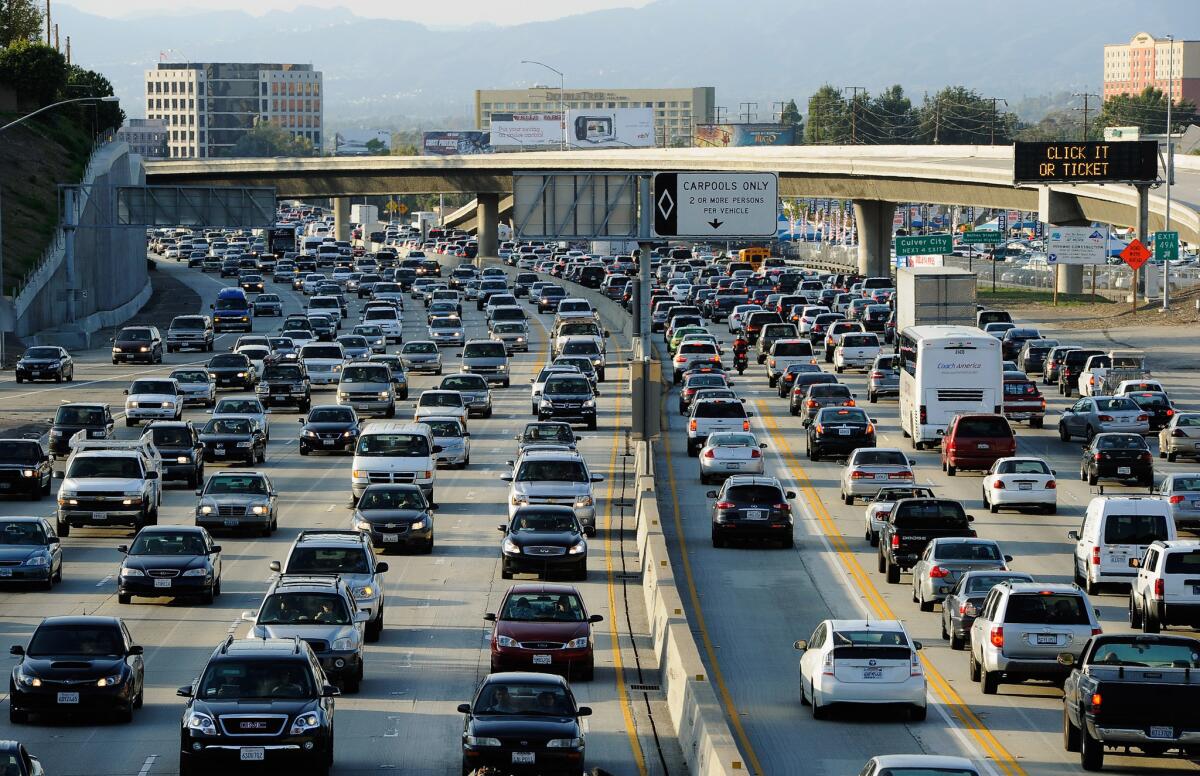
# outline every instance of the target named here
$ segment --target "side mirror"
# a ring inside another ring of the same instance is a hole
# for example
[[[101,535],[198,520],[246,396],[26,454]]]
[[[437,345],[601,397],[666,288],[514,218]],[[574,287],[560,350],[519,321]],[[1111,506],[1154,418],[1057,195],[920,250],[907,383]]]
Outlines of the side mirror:
[[[715,490],[710,490],[706,492],[706,498],[713,499],[718,498],[718,492]]]
[[[300,424],[304,424],[306,422],[306,418],[300,417],[302,418],[297,418],[297,422]]]
[[[767,449],[767,444],[765,443],[760,443],[759,446],[760,449]],[[745,399],[741,400],[744,401],[744,400]]]
[[[457,711],[464,714],[471,714],[471,708],[470,704],[464,703],[457,706]]]
[[[1055,475],[1056,477],[1056,470],[1052,469],[1051,469],[1050,473],[1052,474],[1050,475]]]
[[[182,697],[192,697],[193,693],[193,685],[188,685],[177,688],[176,695]]]
[[[122,394],[125,395],[129,395],[129,393],[128,389],[123,389]]]
[[[488,612],[484,616],[485,621],[493,622],[497,621],[497,617],[495,613]]]
[[[130,656],[138,656],[144,654],[144,650],[143,646],[139,645],[132,645],[128,648],[127,655]]]
[[[972,515],[967,515],[966,517],[968,522],[974,522],[976,518]]]
[[[923,650],[923,643],[919,641],[914,641],[913,646],[915,650],[919,651]]]
[[[796,498],[796,495],[794,491],[786,491],[784,496],[788,499],[792,499]]]
[[[387,562],[380,562],[376,564],[375,571],[376,574],[380,574],[385,573],[389,571],[389,566]]]
[[[577,710],[577,716],[582,717],[590,716],[593,712],[591,708],[586,706],[580,706]]]
[[[603,475],[591,475],[591,482],[595,483],[596,482],[601,482],[605,479]]]
[[[800,639],[802,640],[796,640],[793,644],[793,648],[798,651],[806,651],[808,648],[808,644],[807,640]]]
[[[1073,530],[1067,532],[1068,538],[1079,542],[1080,537],[1078,531]]]
[[[589,623],[597,623],[603,621],[603,616],[596,614],[598,615],[591,615],[589,618]]]
[[[322,688],[321,697],[337,697],[341,695],[341,691],[335,686],[326,683]]]
[[[117,546],[116,549],[119,552],[123,554],[128,554],[129,549],[127,545],[122,544]]]
[[[1003,555],[1004,559],[1006,563],[1011,563],[1013,560],[1013,556],[1009,555]]]
[[[514,478],[511,474],[505,474],[507,475],[503,475],[499,478],[503,481],[508,482],[512,482]]]
[[[209,551],[209,554],[217,554],[223,551],[221,545],[213,545]]]
[[[1142,564],[1140,558],[1130,558],[1127,565],[1131,568],[1141,568]]]
[[[201,496],[202,494],[202,489],[196,489],[195,491],[195,495],[197,496]]]
[[[281,563],[278,561],[271,561],[269,566],[271,571],[277,572],[281,572]]]
[[[243,621],[254,622],[256,619],[256,613],[250,610],[242,611],[241,618]]]
[[[745,413],[747,417],[752,417],[756,414],[752,412],[747,412]]]
[[[1067,652],[1057,654],[1057,662],[1061,665],[1068,667],[1074,666],[1076,662],[1076,657],[1073,653]]]
[[[10,655],[22,656],[25,654],[25,650],[23,646],[19,645],[13,645],[10,649]]]

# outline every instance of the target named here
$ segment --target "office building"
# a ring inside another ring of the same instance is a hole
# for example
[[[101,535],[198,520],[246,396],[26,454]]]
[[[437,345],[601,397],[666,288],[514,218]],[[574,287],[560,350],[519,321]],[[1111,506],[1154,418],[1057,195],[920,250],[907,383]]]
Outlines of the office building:
[[[202,158],[229,155],[239,139],[259,122],[271,122],[297,136],[310,140],[315,148],[321,148],[323,124],[322,73],[302,64],[225,63],[159,63],[156,69],[146,71],[146,116],[166,122],[168,158]]]
[[[566,109],[653,108],[658,146],[691,145],[694,125],[709,123],[714,119],[715,87],[636,89],[566,89],[561,97]],[[560,109],[560,96],[558,87],[536,86],[529,89],[503,90],[475,90],[476,129],[490,130],[492,113],[557,113]]]
[[[163,158],[168,155],[166,123],[161,119],[127,119],[125,123],[116,133],[117,140],[125,142],[130,146],[131,152],[138,154],[148,159]]]
[[[1171,84],[1173,101],[1185,99],[1200,103],[1200,40],[1170,40],[1143,32],[1137,34],[1126,44],[1109,44],[1104,47],[1103,100],[1118,95],[1139,94],[1150,85],[1166,93]]]

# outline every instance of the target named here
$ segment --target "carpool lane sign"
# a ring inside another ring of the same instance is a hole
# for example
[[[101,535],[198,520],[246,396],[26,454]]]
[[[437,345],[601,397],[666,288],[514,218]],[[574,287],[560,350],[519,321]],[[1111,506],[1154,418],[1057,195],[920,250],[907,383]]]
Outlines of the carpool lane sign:
[[[778,207],[778,176],[774,173],[741,173],[702,172],[698,173],[655,173],[654,178],[653,203],[655,236],[665,238],[729,239],[734,238],[775,238],[777,231]]]

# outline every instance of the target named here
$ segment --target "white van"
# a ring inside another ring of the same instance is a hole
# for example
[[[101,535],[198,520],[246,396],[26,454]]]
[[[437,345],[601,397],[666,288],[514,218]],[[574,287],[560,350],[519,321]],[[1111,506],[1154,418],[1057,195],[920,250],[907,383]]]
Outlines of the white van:
[[[1095,594],[1100,584],[1132,584],[1138,572],[1129,565],[1130,559],[1144,557],[1149,546],[1156,541],[1174,541],[1178,536],[1168,502],[1153,497],[1097,496],[1088,504],[1083,524],[1079,530],[1068,532],[1068,537],[1076,541],[1073,574],[1075,582],[1086,589],[1089,595]]]
[[[355,447],[352,468],[352,493],[355,504],[369,484],[418,484],[429,503],[433,503],[435,457],[443,448],[434,444],[432,430],[428,424],[422,423],[385,421],[371,423],[362,431]]]

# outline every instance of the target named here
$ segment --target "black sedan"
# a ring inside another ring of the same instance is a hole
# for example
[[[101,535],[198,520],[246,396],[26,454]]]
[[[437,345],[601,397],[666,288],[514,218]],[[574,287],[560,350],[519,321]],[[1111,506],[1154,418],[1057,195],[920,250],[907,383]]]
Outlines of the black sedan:
[[[734,475],[725,480],[720,491],[707,491],[707,497],[715,500],[712,511],[711,540],[714,548],[724,547],[736,538],[779,540],[784,547],[793,547],[793,518],[788,501],[796,496],[793,491],[784,491],[778,480],[772,477],[745,475]]]
[[[585,733],[580,719],[593,713],[589,707],[577,705],[566,679],[557,675],[522,672],[491,673],[483,680],[472,702],[459,705],[458,710],[465,715],[462,743],[462,770],[463,774],[493,770],[507,774],[541,774],[548,773],[583,774],[585,766]]]
[[[547,579],[552,573],[560,571],[579,581],[587,579],[587,544],[583,530],[575,515],[574,509],[568,506],[545,505],[541,506],[523,506],[516,510],[509,524],[499,524],[498,529],[504,536],[501,548],[502,578],[511,579],[515,573],[535,573]]]
[[[130,604],[133,596],[185,598],[194,596],[203,604],[211,604],[221,591],[221,547],[214,544],[208,532],[203,527],[171,526],[147,526],[138,531],[132,545],[118,545],[117,550],[125,555],[121,565],[118,580],[118,604]]]
[[[42,517],[29,516],[0,518],[0,583],[34,583],[46,590],[52,589],[54,584],[62,580],[62,558],[61,543],[48,520]]]
[[[266,447],[265,435],[257,423],[247,418],[231,417],[210,419],[199,433],[199,440],[203,448],[203,458],[206,463],[225,461],[243,461],[249,465],[265,461]]]
[[[127,723],[132,721],[134,709],[142,707],[144,686],[144,665],[141,646],[133,644],[124,623],[119,618],[94,616],[57,616],[45,618],[35,630],[27,646],[14,645],[9,651],[20,658],[10,676],[9,717],[12,724],[27,723],[31,714],[43,714],[53,717],[93,714]]]
[[[384,549],[415,549],[424,554],[432,553],[434,546],[433,507],[427,501],[419,486],[412,484],[377,484],[367,486],[358,500],[352,520],[352,527],[370,537],[373,546]]]
[[[353,408],[339,405],[319,405],[313,407],[307,417],[298,420],[302,425],[299,442],[299,453],[303,456],[315,451],[326,452],[342,452],[353,453],[360,431],[359,421]]]
[[[213,378],[217,388],[230,388],[242,390],[253,390],[255,386],[257,375],[256,369],[247,356],[240,353],[228,353],[214,356],[207,364],[206,369]]]
[[[150,435],[162,458],[162,480],[182,479],[186,481],[188,487],[194,489],[204,479],[204,463],[203,448],[196,430],[190,421],[154,421],[144,433]]]
[[[15,380],[18,384],[26,381],[49,380],[57,382],[71,382],[74,378],[74,365],[72,357],[65,349],[55,346],[35,346],[27,349],[16,363],[15,370]]]
[[[818,384],[833,384],[838,382],[837,376],[826,372],[818,372],[814,373],[802,372],[791,378],[792,385],[787,394],[789,401],[789,412],[793,415],[799,415],[802,410],[806,409],[805,404],[809,387]]]
[[[1142,486],[1149,487],[1153,484],[1153,456],[1144,437],[1137,433],[1109,432],[1096,434],[1083,449],[1080,473],[1080,478],[1095,486],[1100,479],[1114,479],[1126,482],[1135,481]]]
[[[873,422],[862,409],[851,407],[827,407],[819,410],[807,430],[807,452],[809,460],[818,461],[824,456],[845,457],[858,448],[876,446],[875,426]]]
[[[1029,573],[989,570],[965,571],[942,603],[941,622],[942,638],[949,640],[951,649],[958,650],[963,649],[970,635],[972,625],[983,607],[984,602],[993,586],[1005,581],[1034,582],[1034,578]]]
[[[1136,391],[1124,394],[1149,415],[1149,426],[1151,432],[1156,432],[1167,426],[1175,414],[1175,410],[1166,393],[1159,391]]]

